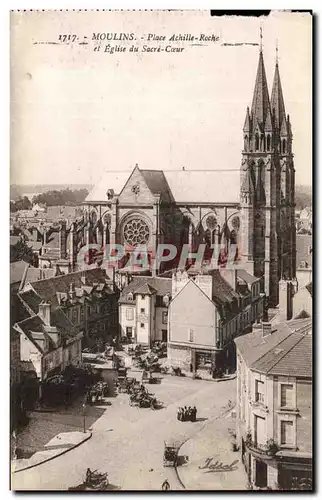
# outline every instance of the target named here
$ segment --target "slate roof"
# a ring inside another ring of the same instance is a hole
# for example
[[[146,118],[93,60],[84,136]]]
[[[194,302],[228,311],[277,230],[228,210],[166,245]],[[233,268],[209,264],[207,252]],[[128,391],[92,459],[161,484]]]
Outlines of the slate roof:
[[[172,282],[171,278],[165,278],[145,276],[138,277],[134,277],[132,281],[122,291],[119,301],[119,303],[128,303],[133,304],[133,302],[127,300],[128,293],[136,293],[147,294],[154,293],[158,296],[162,297],[166,295],[171,295],[172,287]]]
[[[75,336],[78,332],[76,327],[71,323],[67,317],[63,312],[61,309],[51,310],[51,325],[56,327],[62,334],[63,336],[67,338],[71,338]]]
[[[170,201],[171,197],[171,193],[163,171],[159,170],[140,170],[141,173],[147,185],[150,190],[154,195],[158,194],[162,194],[164,199]]]
[[[84,202],[97,201],[107,201],[107,193],[106,195],[108,189],[113,189],[116,195],[121,193],[122,189],[129,177],[131,173],[129,170],[125,171],[114,171],[110,170],[104,174],[86,198]]]
[[[168,170],[158,171],[139,169],[147,183],[151,191],[155,194],[160,192],[165,193],[170,191],[173,199],[176,203],[198,203],[203,202],[207,203],[220,204],[230,203],[239,204],[239,184],[240,170],[227,169],[201,170]],[[106,193],[108,189],[113,189],[116,194],[120,194],[132,171],[124,171],[114,172],[110,170],[100,180],[87,197],[85,202],[93,202],[106,201],[107,197]]]
[[[29,266],[29,264],[22,260],[11,263],[10,264],[10,284],[19,283],[20,283],[22,279],[27,266]]]
[[[242,269],[238,269],[237,272],[237,277],[240,278],[248,284],[251,284],[259,280],[259,278],[252,275],[246,271]]]
[[[219,270],[214,270],[210,273],[214,276],[213,287],[213,296],[212,298],[215,303],[223,304],[228,302],[232,302],[240,297],[239,295],[231,286],[221,275]]]
[[[50,348],[55,348],[54,344],[49,334],[46,330],[46,327],[42,319],[38,315],[34,315],[16,324],[16,325],[42,353],[44,352],[42,344],[46,338],[49,343]],[[51,322],[51,327],[55,327],[62,337],[66,339],[72,338],[77,335],[78,331],[68,319],[61,309],[51,310],[50,320]]]
[[[176,203],[200,203],[200,202],[217,204],[224,203],[239,203],[240,196],[239,191],[239,182],[240,170],[233,170],[224,169],[220,170],[182,170],[164,171],[164,173],[174,199]]]
[[[64,293],[69,293],[71,284],[73,284],[75,288],[80,288],[84,286],[82,279],[85,275],[86,281],[86,287],[91,287],[96,284],[102,283],[110,285],[114,283],[109,279],[107,277],[105,271],[98,268],[71,273],[64,275],[54,276],[56,277],[36,281],[31,284],[34,292],[34,294],[32,294],[22,291],[19,295],[33,310],[37,295],[42,299],[50,302],[54,308],[59,307],[57,292]]]
[[[29,318],[28,318],[18,323],[17,324],[17,325],[29,339],[42,353],[44,352],[41,346],[37,341],[37,334],[36,336],[33,334],[37,333],[41,333],[43,338],[44,338],[43,329],[44,324],[40,317],[38,316],[34,316]]]
[[[30,267],[32,266],[27,266],[25,270],[25,273],[21,281],[21,288],[23,288],[26,284],[34,282],[39,280],[51,278],[55,276],[56,270],[53,268],[45,268],[45,269]]]
[[[145,284],[141,284],[134,292],[134,294],[142,294],[151,295],[156,294],[156,289],[155,289],[147,283],[143,283]]]
[[[283,322],[272,326],[272,334],[262,337],[262,329],[256,329],[252,332],[235,339],[236,346],[242,357],[250,369],[266,374],[299,377],[312,377],[312,318]]]

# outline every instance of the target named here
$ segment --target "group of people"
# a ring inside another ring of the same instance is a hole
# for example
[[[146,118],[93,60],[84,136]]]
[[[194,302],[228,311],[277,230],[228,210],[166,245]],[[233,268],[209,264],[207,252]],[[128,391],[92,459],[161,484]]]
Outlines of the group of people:
[[[194,422],[196,421],[197,411],[196,407],[195,406],[191,407],[184,406],[183,408],[181,407],[178,408],[177,415],[177,419],[180,421],[189,421]]]

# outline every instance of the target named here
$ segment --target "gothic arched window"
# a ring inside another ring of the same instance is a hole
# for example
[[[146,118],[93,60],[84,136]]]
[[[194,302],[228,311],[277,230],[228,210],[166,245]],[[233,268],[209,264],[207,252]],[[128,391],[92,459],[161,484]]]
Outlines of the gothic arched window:
[[[255,139],[255,150],[258,151],[259,147],[259,136],[256,132]]]
[[[282,152],[285,153],[286,151],[286,141],[287,140],[283,139],[282,144]]]
[[[244,137],[244,150],[247,150],[248,148],[248,137],[246,134]]]
[[[94,210],[91,214],[91,220],[93,225],[95,225],[97,221],[97,214]]]
[[[267,135],[267,151],[270,151],[270,135]]]
[[[232,230],[230,234],[230,243],[233,244],[237,244],[237,232],[234,230]]]

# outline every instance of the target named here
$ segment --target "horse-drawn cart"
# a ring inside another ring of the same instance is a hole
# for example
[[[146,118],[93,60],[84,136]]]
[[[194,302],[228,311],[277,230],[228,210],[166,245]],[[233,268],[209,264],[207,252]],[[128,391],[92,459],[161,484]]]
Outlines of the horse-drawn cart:
[[[67,488],[71,491],[105,491],[109,489],[109,482],[107,478],[108,474],[106,473],[100,473],[96,471],[92,471],[89,469],[87,469],[85,480],[83,483],[75,487]]]
[[[180,442],[176,441],[167,441],[169,442],[165,442],[165,444],[163,462],[164,467],[174,467],[177,465],[178,461],[178,452],[180,448],[181,444]]]

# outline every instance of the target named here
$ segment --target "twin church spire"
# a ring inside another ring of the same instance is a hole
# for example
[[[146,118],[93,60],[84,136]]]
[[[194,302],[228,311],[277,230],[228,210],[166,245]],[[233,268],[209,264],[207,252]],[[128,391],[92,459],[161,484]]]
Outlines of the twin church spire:
[[[243,130],[245,139],[245,150],[255,151],[261,149],[260,144],[260,138],[267,134],[274,134],[276,136],[288,138],[290,131],[290,127],[289,120],[286,116],[283,94],[279,70],[278,59],[276,55],[276,60],[271,99],[269,93],[265,69],[262,46],[262,34],[261,36],[259,58],[251,108],[247,108],[245,121]],[[270,150],[266,145],[265,150]]]

